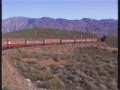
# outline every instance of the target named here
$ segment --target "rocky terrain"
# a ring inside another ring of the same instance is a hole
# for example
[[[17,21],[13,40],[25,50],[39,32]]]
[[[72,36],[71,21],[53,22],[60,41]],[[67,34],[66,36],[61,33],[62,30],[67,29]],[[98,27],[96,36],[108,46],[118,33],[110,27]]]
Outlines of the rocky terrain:
[[[81,44],[51,45],[47,46],[31,47],[15,49],[11,49],[2,51],[2,74],[3,90],[117,90],[117,57],[118,53],[116,48],[111,48],[106,45],[107,44],[101,43],[92,43],[88,44]]]
[[[78,31],[90,33],[93,33],[100,36],[104,34],[105,34],[106,31],[108,31],[108,35],[113,36],[117,36],[117,20],[111,19],[103,19],[99,20],[87,18],[84,18],[80,20],[70,20],[59,18],[56,19],[47,17],[39,18],[35,18],[19,17],[14,17],[10,18],[7,19],[3,20],[2,21],[2,33],[12,32],[21,30],[25,30],[36,29],[45,28],[56,29],[63,30],[74,31]]]

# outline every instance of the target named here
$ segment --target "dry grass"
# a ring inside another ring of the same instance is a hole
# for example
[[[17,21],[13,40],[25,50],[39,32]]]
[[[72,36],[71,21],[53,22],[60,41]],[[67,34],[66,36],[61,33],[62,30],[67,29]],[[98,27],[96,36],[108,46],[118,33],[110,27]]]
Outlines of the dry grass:
[[[107,48],[103,46],[104,48],[99,47],[99,43],[97,44],[98,43],[95,44],[79,44],[71,45],[73,44],[67,45],[62,45],[46,46],[33,48],[27,47],[29,48],[22,48],[14,50],[6,51],[9,52],[3,55],[6,56],[12,51],[14,55],[9,55],[10,60],[11,58],[12,63],[25,78],[28,78],[40,89],[59,90],[82,90],[80,89],[89,90],[117,90],[117,49]],[[67,63],[63,64],[65,63],[60,64],[63,61]],[[37,83],[38,79],[41,82]],[[39,62],[44,62],[45,66],[44,64]],[[47,65],[45,64],[50,63]]]

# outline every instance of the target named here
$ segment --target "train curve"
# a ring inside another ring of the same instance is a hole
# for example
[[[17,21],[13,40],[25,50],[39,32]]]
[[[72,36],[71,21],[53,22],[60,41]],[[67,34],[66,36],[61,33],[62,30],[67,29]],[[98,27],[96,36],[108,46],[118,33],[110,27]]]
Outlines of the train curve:
[[[34,40],[19,39],[12,39],[2,40],[2,50],[10,49],[24,47],[30,47],[37,46],[50,45],[54,45],[57,44],[55,45],[60,44],[68,44],[83,43],[89,43],[94,42],[92,43],[100,41],[96,38],[87,38],[85,39],[48,39]]]

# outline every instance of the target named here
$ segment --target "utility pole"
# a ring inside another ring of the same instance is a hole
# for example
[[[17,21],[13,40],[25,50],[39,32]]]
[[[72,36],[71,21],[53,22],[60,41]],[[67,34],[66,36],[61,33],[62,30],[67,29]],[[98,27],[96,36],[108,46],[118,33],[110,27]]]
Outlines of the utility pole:
[[[53,40],[53,36],[52,34],[52,38]]]
[[[106,32],[105,34],[107,37],[108,32],[106,28]]]
[[[74,38],[76,41],[76,35],[75,33],[75,38]]]
[[[69,31],[69,36],[70,34],[70,29]]]
[[[82,38],[82,32],[81,34],[81,40]]]
[[[35,28],[35,38],[37,41],[37,32]]]
[[[77,29],[75,26],[75,39],[77,39],[76,33]]]

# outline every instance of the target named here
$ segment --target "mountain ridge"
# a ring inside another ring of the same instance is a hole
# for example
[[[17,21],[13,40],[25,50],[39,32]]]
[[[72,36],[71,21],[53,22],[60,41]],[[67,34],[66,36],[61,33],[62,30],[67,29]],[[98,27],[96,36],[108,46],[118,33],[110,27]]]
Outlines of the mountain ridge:
[[[105,18],[101,19],[103,18],[100,19],[88,18],[75,19],[71,19],[61,18],[57,18],[47,17],[43,17],[35,18],[22,16],[14,16],[16,17],[11,17],[3,19],[3,20],[15,18],[24,18],[35,19],[48,18],[55,19],[59,19],[72,20],[76,20],[87,19],[100,20],[116,20],[118,19],[109,18]]]
[[[102,19],[98,20],[89,18],[83,18],[79,20],[75,19],[76,20],[71,20],[60,18],[56,18],[56,19],[48,17],[36,18],[19,17],[13,17],[6,19],[2,20],[2,32],[4,33],[16,31],[22,30],[35,29],[45,28],[58,29],[72,31],[80,31],[84,32],[93,33],[98,35],[102,35],[105,34],[106,30],[108,31],[108,35],[115,36],[117,36],[117,20],[113,19]]]

